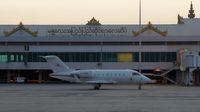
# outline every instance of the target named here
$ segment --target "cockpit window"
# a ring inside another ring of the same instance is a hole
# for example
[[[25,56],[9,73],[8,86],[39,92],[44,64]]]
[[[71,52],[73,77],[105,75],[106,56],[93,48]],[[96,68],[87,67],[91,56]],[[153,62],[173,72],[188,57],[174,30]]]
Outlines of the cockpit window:
[[[132,75],[134,76],[139,75],[139,73],[133,72]]]

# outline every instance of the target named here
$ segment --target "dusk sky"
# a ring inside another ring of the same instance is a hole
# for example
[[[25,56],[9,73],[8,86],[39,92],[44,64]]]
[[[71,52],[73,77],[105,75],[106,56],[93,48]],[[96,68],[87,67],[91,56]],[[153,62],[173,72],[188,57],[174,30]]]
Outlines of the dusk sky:
[[[100,21],[100,23],[105,24],[138,24],[138,8],[139,0],[0,0],[0,24],[18,24],[21,20],[25,24],[84,24],[93,17]],[[183,16],[183,17],[187,17],[188,12],[190,5],[191,0],[142,0],[142,23],[145,24],[149,21],[155,24],[173,24],[177,23],[177,15],[179,14]],[[194,6],[196,17],[200,17],[200,0],[192,0]]]

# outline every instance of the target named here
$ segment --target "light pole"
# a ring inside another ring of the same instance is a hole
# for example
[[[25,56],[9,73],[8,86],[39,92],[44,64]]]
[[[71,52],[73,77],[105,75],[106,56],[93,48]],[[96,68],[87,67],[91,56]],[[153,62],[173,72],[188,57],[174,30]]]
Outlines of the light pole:
[[[141,28],[141,0],[139,0],[139,24]]]
[[[141,57],[142,59],[141,52],[141,38],[139,38],[139,72],[141,72]],[[142,26],[141,25],[141,19],[142,17],[141,10],[142,12],[141,7],[142,9],[141,4],[141,0],[139,0],[139,28],[140,30]]]

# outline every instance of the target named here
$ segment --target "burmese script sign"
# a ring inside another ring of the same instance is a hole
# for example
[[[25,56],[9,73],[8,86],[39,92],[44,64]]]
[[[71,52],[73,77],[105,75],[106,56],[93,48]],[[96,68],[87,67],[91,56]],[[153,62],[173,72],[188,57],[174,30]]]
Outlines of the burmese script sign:
[[[68,28],[61,28],[48,30],[48,34],[51,36],[100,36],[115,35],[113,34],[119,35],[123,35],[127,34],[127,29],[126,27],[112,28],[96,27],[70,27]]]

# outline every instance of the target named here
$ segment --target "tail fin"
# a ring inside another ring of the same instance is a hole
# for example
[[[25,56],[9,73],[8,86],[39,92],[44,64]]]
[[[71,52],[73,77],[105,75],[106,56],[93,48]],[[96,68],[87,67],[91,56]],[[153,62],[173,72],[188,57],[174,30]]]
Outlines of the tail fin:
[[[52,70],[53,70],[54,73],[65,72],[70,72],[71,71],[69,67],[63,62],[61,61],[59,57],[55,56],[51,55],[53,56],[42,56],[50,65]]]

